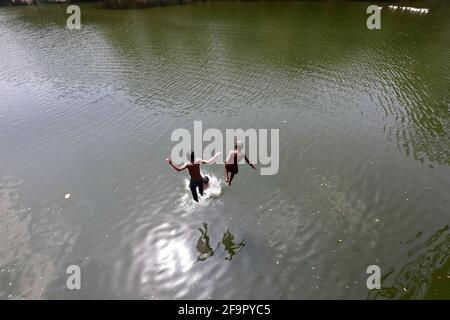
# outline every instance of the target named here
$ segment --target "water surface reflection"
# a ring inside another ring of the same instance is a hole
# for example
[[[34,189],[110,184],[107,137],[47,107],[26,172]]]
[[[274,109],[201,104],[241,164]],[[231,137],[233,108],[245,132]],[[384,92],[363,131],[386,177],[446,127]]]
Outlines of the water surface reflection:
[[[450,299],[450,237],[449,226],[447,225],[438,230],[427,239],[421,243],[416,245],[408,251],[407,256],[413,259],[408,262],[397,272],[395,267],[390,269],[387,273],[382,276],[382,289],[371,291],[368,296],[369,299]],[[422,233],[418,233],[412,241],[416,240]],[[396,274],[395,278],[391,279],[393,274]],[[390,285],[384,285],[384,283],[390,283]]]
[[[210,244],[210,238],[208,234],[208,227],[207,223],[203,223],[203,229],[201,226],[198,230],[200,231],[201,235],[197,242],[196,248],[199,253],[199,255],[196,262],[201,261],[205,261],[213,256],[216,251],[220,245],[220,242],[218,242],[214,250]],[[229,228],[227,228],[222,237],[222,241],[221,242],[224,247],[224,250],[229,254],[224,260],[231,260],[245,245],[244,239],[237,243],[236,243],[234,234],[230,232]]]
[[[226,232],[223,234],[222,243],[224,245],[224,249],[228,252],[228,256],[224,258],[226,259],[224,260],[232,260],[232,257],[236,255],[245,245],[245,244],[244,240],[242,240],[238,243],[236,243],[234,234],[231,233],[228,228]]]
[[[197,242],[196,248],[199,253],[199,255],[196,262],[201,261],[205,261],[214,255],[214,253],[217,249],[220,244],[219,242],[214,250],[210,245],[210,238],[208,234],[208,225],[205,223],[203,223],[203,229],[201,226],[198,230],[200,231],[201,235]]]

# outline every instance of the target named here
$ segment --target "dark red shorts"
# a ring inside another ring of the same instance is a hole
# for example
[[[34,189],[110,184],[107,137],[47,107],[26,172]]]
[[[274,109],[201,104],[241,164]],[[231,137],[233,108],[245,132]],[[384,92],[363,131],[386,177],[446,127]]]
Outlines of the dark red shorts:
[[[229,172],[235,174],[239,173],[238,172],[238,165],[236,164],[225,164],[225,169]]]

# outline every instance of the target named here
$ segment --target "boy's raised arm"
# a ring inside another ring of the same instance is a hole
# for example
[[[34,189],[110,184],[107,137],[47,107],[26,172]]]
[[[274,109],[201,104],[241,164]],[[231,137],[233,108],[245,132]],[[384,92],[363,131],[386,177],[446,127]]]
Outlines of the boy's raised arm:
[[[166,159],[173,168],[178,171],[182,171],[182,170],[186,169],[187,165],[186,164],[180,165],[182,166],[177,166],[173,164],[172,160],[169,158]]]
[[[204,164],[209,164],[215,161],[217,158],[221,153],[222,152],[217,152],[211,159],[207,160],[202,160],[200,161]]]
[[[250,162],[246,154],[244,157],[246,162],[254,169],[255,169],[255,165]]]

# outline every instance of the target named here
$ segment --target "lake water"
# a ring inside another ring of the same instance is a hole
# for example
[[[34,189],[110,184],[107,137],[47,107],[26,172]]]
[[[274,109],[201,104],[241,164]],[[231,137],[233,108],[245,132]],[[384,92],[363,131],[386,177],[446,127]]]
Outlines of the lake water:
[[[445,1],[407,2],[409,6],[431,9],[428,14],[394,11],[383,5],[381,30],[366,29],[366,2],[221,2],[132,10],[110,10],[96,4],[81,4],[82,30],[65,29],[67,4],[0,8],[0,298],[98,298],[193,299],[256,298],[283,299],[450,298],[450,4]],[[194,204],[187,188],[187,172],[177,173],[165,161],[175,144],[169,139],[176,128],[193,129],[195,119],[203,121],[203,128],[274,128],[280,131],[280,167],[277,175],[263,176],[243,165],[231,188],[224,185],[222,165],[203,166],[214,183],[199,204]],[[374,264],[381,267],[383,290],[368,292],[366,268]],[[81,266],[81,290],[66,289],[66,269],[70,265]]]

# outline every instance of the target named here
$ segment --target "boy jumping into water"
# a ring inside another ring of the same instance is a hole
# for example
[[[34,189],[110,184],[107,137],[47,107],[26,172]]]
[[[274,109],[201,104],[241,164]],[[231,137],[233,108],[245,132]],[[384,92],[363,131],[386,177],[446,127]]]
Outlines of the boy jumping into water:
[[[225,162],[225,182],[230,186],[232,181],[234,177],[238,172],[238,164],[240,160],[244,157],[245,161],[254,169],[255,169],[255,165],[252,164],[249,160],[247,156],[241,152],[242,146],[242,142],[240,141],[236,141],[234,145],[234,149],[229,152],[228,157]],[[228,176],[230,172],[231,176]]]
[[[192,193],[194,201],[198,202],[197,187],[201,196],[203,196],[203,188],[204,180],[200,172],[200,164],[209,164],[215,161],[217,157],[222,153],[220,152],[216,153],[215,156],[208,160],[198,159],[200,158],[195,158],[194,152],[191,150],[190,157],[190,162],[187,162],[180,166],[175,166],[170,158],[166,159],[173,168],[178,171],[181,171],[187,168],[191,179],[190,182],[189,187]]]

